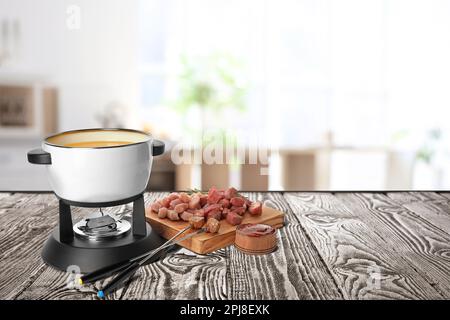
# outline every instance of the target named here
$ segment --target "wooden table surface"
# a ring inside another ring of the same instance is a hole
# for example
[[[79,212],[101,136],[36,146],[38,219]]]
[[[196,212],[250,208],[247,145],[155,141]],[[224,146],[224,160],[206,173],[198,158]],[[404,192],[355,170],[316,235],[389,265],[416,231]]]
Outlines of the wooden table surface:
[[[254,200],[258,199],[286,213],[286,226],[279,231],[279,249],[272,254],[261,256],[244,255],[231,246],[208,255],[196,255],[182,248],[160,261],[142,268],[133,281],[112,295],[111,299],[450,299],[450,193],[424,192],[350,193],[316,193],[270,192],[266,193],[244,193]],[[0,299],[96,299],[94,288],[72,289],[67,287],[68,275],[44,264],[40,257],[41,247],[57,223],[57,199],[51,193],[0,193]],[[146,193],[147,204],[166,193]],[[76,208],[73,215],[78,218],[91,209]],[[125,210],[123,206],[106,210]]]

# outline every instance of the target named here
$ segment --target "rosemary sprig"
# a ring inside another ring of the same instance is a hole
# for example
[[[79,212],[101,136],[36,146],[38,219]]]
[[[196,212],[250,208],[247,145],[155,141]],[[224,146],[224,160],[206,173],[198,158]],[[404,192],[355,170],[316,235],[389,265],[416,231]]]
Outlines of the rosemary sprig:
[[[196,194],[194,193],[208,194],[208,191],[203,191],[199,189],[195,188],[191,189],[189,189],[186,193],[189,195]],[[249,198],[245,196],[238,192],[236,192],[236,196],[241,197],[245,199],[247,199]]]
[[[208,192],[200,190],[200,189],[195,188],[193,189],[189,189],[187,192],[188,195],[191,195],[196,193],[207,194]]]

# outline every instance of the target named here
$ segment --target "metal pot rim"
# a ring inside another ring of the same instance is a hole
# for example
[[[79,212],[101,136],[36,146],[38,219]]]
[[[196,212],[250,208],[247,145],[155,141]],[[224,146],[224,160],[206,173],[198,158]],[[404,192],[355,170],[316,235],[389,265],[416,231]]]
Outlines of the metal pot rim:
[[[148,143],[152,139],[151,135],[145,132],[133,129],[117,128],[87,128],[85,129],[79,129],[66,131],[55,134],[48,136],[44,139],[44,144],[54,147],[70,149],[102,149],[117,148],[121,148],[131,146]],[[121,145],[112,146],[94,147],[82,147],[84,148],[66,146],[52,143],[48,142],[48,139],[67,134],[75,134],[81,132],[88,132],[90,131],[124,131],[128,132],[137,133],[147,136],[147,139],[144,141]]]

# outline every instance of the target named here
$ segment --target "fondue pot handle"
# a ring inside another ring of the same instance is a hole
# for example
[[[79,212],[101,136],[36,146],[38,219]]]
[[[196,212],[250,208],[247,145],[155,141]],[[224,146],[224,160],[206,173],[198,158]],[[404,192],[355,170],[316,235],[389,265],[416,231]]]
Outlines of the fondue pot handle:
[[[152,145],[152,155],[155,156],[163,154],[165,150],[165,146],[164,142],[163,142],[159,140],[153,140]]]
[[[28,162],[35,164],[40,164],[47,165],[51,164],[51,157],[50,153],[46,152],[40,148],[39,149],[35,149],[28,152],[27,156],[28,158]]]

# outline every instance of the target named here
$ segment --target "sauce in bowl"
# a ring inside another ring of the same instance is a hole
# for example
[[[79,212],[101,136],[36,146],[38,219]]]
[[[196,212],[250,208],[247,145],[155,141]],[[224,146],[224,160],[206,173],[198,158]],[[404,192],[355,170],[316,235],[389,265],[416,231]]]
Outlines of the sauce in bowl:
[[[263,224],[242,224],[237,227],[236,231],[235,242],[235,247],[242,252],[248,254],[267,254],[273,252],[277,246],[276,229],[269,225]]]
[[[254,237],[258,237],[266,235],[272,234],[276,231],[275,230],[274,228],[268,225],[262,224],[242,224],[237,227],[237,232],[240,232],[247,236]]]

